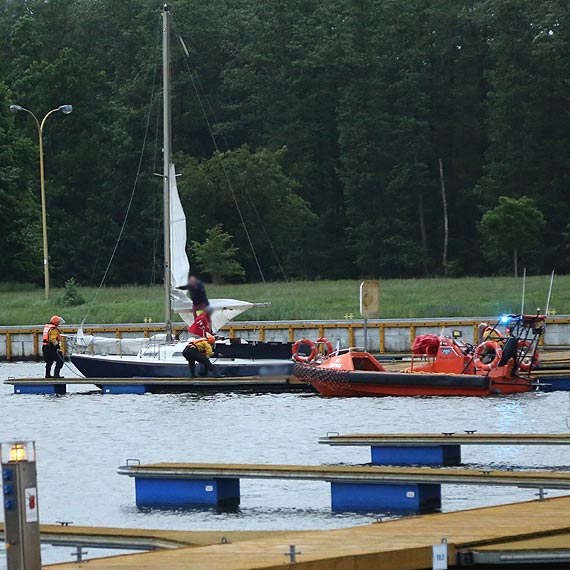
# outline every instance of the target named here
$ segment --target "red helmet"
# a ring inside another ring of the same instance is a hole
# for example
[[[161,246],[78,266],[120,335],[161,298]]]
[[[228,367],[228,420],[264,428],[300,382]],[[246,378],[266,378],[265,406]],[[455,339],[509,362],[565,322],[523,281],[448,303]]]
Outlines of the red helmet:
[[[216,340],[214,336],[210,334],[207,334],[206,337],[207,341],[212,345],[214,345],[216,342]]]
[[[52,324],[56,326],[60,325],[65,323],[65,321],[62,317],[55,315],[51,317],[50,322]]]

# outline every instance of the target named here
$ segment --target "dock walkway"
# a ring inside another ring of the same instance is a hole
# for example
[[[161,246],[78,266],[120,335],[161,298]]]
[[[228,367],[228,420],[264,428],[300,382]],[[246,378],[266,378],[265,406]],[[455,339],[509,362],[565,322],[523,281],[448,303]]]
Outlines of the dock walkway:
[[[49,566],[50,570],[163,570],[275,570],[290,566],[285,554],[293,544],[299,553],[294,569],[299,570],[378,570],[420,570],[432,567],[432,546],[440,543],[443,537],[448,541],[450,565],[455,565],[456,553],[461,552],[466,558],[472,550],[495,547],[495,553],[500,552],[501,544],[512,550],[517,542],[542,555],[552,549],[555,553],[570,542],[570,497],[559,498],[415,517],[337,530],[298,532],[265,538],[198,548],[187,548],[98,559],[80,564],[69,563]]]
[[[9,378],[3,383],[14,387],[14,394],[53,394],[62,395],[66,393],[68,385],[77,386],[83,386],[93,389],[99,389],[105,394],[134,394],[176,392],[227,391],[256,390],[266,392],[278,392],[313,391],[310,387],[291,376],[282,376],[260,377],[250,376],[246,377],[204,378],[90,378],[71,377],[59,379],[27,378]]]
[[[159,463],[146,465],[128,465],[119,468],[117,473],[135,478],[136,504],[141,507],[181,508],[201,506],[237,507],[241,502],[240,479],[283,479],[309,481],[324,481],[331,484],[331,510],[346,511],[385,512],[389,511],[428,512],[441,508],[441,484],[512,486],[539,489],[539,494],[543,496],[544,489],[570,489],[570,472],[518,471],[488,471],[484,470],[345,466],[299,465],[206,464],[196,463]]]

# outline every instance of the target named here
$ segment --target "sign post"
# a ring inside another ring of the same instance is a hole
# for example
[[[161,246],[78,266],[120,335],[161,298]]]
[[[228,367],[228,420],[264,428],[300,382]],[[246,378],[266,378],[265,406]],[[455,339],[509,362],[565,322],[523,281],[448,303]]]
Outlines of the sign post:
[[[380,285],[379,281],[363,281],[360,286],[360,313],[364,321],[364,347],[365,351],[368,351],[368,319],[372,318],[376,318],[379,316],[380,306],[379,295],[380,297]]]
[[[1,451],[2,483],[4,502],[5,528],[5,540],[8,570],[41,570],[41,552],[37,488],[37,481],[35,451],[35,444],[31,442],[14,442],[1,444]]]

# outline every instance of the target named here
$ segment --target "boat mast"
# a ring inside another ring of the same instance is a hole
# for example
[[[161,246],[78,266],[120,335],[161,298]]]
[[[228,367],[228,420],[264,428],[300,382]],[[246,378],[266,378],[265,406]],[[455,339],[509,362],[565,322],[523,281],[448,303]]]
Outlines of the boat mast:
[[[165,298],[165,328],[167,342],[171,341],[172,337],[171,306],[171,266],[170,213],[170,177],[171,155],[171,120],[170,97],[170,17],[169,6],[165,3],[162,14],[163,34],[163,157],[163,187],[164,199],[163,208],[164,230],[164,276]]]

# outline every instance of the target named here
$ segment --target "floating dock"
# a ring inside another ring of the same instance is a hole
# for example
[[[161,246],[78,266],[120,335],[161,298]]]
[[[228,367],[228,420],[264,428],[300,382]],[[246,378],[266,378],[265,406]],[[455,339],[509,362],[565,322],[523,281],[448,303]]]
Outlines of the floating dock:
[[[100,390],[105,394],[135,394],[185,392],[221,392],[252,391],[278,393],[283,392],[314,392],[312,388],[291,376],[280,376],[276,377],[243,377],[209,378],[66,378],[59,379],[25,378],[9,378],[3,383],[13,386],[15,394],[48,394],[62,395],[66,393],[68,385],[79,386]]]
[[[371,448],[371,464],[376,465],[459,465],[461,461],[461,445],[507,445],[511,446],[530,445],[566,446],[570,444],[570,434],[488,434],[478,433],[474,430],[468,430],[463,433],[457,433],[449,432],[437,434],[331,434],[319,439],[318,443],[333,446],[366,446]]]
[[[183,547],[196,547],[263,538],[291,533],[290,531],[190,531],[95,527],[83,526],[74,526],[70,521],[56,525],[40,524],[40,533],[42,543],[55,546],[84,547],[129,550],[154,550],[175,549]],[[0,539],[4,540],[4,525],[0,522]]]
[[[257,539],[195,548],[184,548],[90,560],[83,564],[70,563],[48,566],[54,570],[87,569],[92,570],[273,570],[291,566],[290,547],[297,553],[294,568],[298,570],[417,570],[432,568],[433,547],[446,540],[450,566],[477,564],[481,552],[496,559],[519,556],[519,562],[537,564],[548,559],[561,563],[570,561],[570,497],[558,498],[440,514],[427,515],[337,530],[291,532]]]
[[[281,479],[328,482],[331,486],[331,509],[341,511],[385,512],[389,510],[421,512],[439,509],[441,505],[441,484],[509,486],[537,489],[542,497],[545,489],[570,489],[570,472],[473,470],[469,469],[452,469],[306,465],[224,464],[189,463],[159,463],[146,465],[130,464],[119,468],[117,473],[135,478],[136,506],[179,508],[199,506],[218,506],[234,508],[240,503],[240,479]]]

